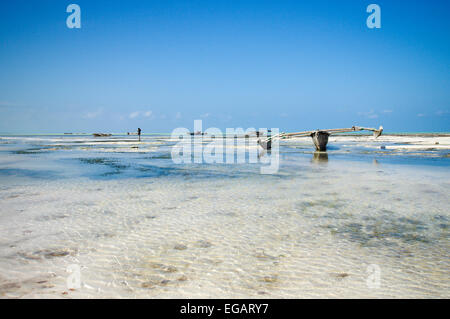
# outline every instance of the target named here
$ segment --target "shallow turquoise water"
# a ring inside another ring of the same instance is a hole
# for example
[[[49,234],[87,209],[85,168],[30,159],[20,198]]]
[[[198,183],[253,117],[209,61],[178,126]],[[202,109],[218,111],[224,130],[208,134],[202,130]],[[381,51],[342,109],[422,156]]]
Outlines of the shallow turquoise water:
[[[261,164],[174,164],[169,153],[175,142],[166,136],[144,136],[142,144],[131,137],[119,136],[103,139],[72,135],[56,136],[0,137],[0,297],[7,297],[258,297],[278,298],[330,297],[450,297],[449,197],[450,175],[448,149],[401,151],[381,149],[380,145],[390,146],[387,141],[330,141],[328,154],[314,154],[310,140],[282,141],[280,149],[280,170],[274,175],[260,175]],[[74,265],[80,266],[82,286],[72,291],[67,288],[68,268]],[[375,288],[367,284],[369,265],[378,265],[381,272],[380,286]]]
[[[71,178],[79,176],[95,179],[137,178],[154,177],[180,177],[187,176],[200,178],[205,177],[212,178],[246,176],[253,173],[258,175],[261,164],[193,164],[177,165],[173,163],[171,156],[171,147],[177,143],[168,136],[160,135],[142,137],[143,143],[137,143],[136,137],[122,136],[115,136],[107,138],[96,138],[89,136],[59,135],[44,136],[35,135],[31,136],[8,136],[0,137],[0,150],[1,160],[7,164],[0,167],[0,176],[11,178],[15,176],[38,178]],[[426,165],[446,167],[450,165],[449,149],[444,149],[396,152],[392,150],[380,149],[380,145],[387,146],[399,143],[372,141],[363,145],[359,142],[349,141],[342,143],[330,142],[327,154],[314,154],[312,143],[308,141],[281,141],[280,148],[280,174],[291,174],[289,162],[296,161],[304,163],[309,161],[325,163],[329,161],[345,161],[376,162],[382,164],[415,165]]]

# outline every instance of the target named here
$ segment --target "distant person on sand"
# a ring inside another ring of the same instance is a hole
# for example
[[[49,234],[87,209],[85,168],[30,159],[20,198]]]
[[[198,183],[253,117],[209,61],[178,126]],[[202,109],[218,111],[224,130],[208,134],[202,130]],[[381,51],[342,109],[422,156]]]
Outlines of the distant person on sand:
[[[139,141],[141,140],[141,130],[142,129],[138,128],[137,133],[138,133]]]

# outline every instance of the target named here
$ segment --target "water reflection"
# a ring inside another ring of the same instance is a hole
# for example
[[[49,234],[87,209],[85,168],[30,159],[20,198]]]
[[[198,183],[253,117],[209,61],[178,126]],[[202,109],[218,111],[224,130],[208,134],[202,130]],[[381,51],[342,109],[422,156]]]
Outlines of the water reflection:
[[[321,164],[326,164],[328,161],[328,154],[327,152],[323,152],[317,151],[313,153],[312,163]]]

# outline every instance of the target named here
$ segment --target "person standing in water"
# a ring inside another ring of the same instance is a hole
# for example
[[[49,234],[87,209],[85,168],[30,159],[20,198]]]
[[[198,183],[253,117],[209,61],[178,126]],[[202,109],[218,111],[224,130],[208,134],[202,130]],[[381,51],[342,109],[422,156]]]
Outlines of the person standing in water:
[[[138,128],[137,133],[138,133],[139,141],[141,141],[141,130],[142,129]]]

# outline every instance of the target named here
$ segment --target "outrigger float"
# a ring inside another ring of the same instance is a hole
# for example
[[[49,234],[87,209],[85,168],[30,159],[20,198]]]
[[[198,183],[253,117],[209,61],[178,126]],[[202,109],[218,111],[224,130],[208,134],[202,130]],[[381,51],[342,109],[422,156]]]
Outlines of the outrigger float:
[[[375,138],[377,138],[381,135],[383,131],[383,127],[381,125],[378,129],[361,127],[357,126],[354,126],[350,128],[331,129],[299,132],[289,133],[281,133],[270,137],[270,131],[266,139],[258,138],[258,144],[262,146],[265,150],[270,150],[273,139],[282,139],[292,137],[305,137],[310,136],[312,139],[314,144],[317,151],[325,152],[327,148],[328,139],[330,135],[339,133],[343,133],[359,131],[372,131]],[[259,137],[260,133],[256,135]]]

